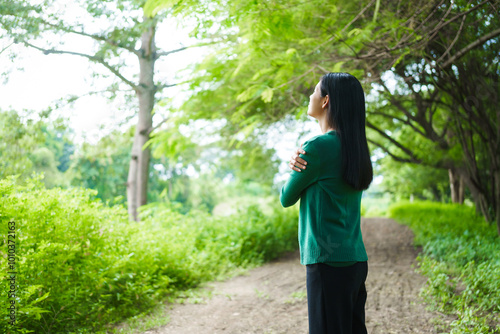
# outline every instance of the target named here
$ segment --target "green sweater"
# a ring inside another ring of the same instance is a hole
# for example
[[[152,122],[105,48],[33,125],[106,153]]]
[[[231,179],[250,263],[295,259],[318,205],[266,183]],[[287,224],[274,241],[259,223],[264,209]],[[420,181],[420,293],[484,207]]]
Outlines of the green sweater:
[[[307,161],[306,169],[299,172],[292,170],[289,178],[281,190],[280,200],[283,207],[293,206],[300,198],[299,231],[298,235],[300,250],[301,264],[325,263],[335,265],[340,263],[368,261],[368,259],[362,238],[360,226],[360,208],[362,191],[355,190],[343,180],[341,173],[341,154],[340,139],[337,135],[335,129],[324,134],[316,136],[305,142],[302,147],[306,151],[306,155],[300,154],[300,157]]]

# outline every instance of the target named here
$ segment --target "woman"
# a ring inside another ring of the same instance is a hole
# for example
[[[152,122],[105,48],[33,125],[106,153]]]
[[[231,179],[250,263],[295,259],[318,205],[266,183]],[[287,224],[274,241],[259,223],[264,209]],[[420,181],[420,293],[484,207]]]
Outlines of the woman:
[[[328,73],[321,78],[310,98],[308,114],[317,119],[323,134],[314,137],[304,143],[290,161],[291,174],[280,194],[280,200],[283,207],[288,207],[296,203],[300,197],[299,232],[299,239],[301,263],[307,267],[307,291],[310,334],[320,334],[333,333],[337,334],[366,333],[364,309],[367,295],[365,285],[368,270],[367,257],[360,229],[360,208],[362,191],[368,189],[373,177],[373,173],[365,131],[365,106],[364,93],[360,83],[354,76],[346,73]]]

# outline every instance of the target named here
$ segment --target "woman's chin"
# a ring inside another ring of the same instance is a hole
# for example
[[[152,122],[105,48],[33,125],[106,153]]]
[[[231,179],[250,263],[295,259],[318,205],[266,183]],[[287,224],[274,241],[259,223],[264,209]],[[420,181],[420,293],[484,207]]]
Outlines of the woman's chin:
[[[308,116],[316,119],[315,115],[311,114],[308,110],[307,114]]]

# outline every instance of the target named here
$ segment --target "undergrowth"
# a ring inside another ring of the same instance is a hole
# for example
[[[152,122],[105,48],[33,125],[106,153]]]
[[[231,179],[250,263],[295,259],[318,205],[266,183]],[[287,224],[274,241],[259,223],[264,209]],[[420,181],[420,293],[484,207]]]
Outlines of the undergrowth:
[[[500,333],[500,239],[494,225],[489,224],[470,207],[457,205],[425,202],[399,203],[390,207],[389,216],[410,227],[415,235],[414,244],[422,247],[422,252],[417,258],[419,265],[418,271],[429,278],[420,293],[428,305],[434,310],[457,317],[448,326],[449,333]]]
[[[39,178],[34,178],[24,186],[17,185],[14,177],[0,181],[0,272],[3,278],[8,275],[7,240],[8,222],[15,222],[15,306],[16,326],[8,326],[10,305],[13,298],[1,298],[0,303],[0,333],[105,333],[114,324],[152,309],[168,296],[182,290],[194,287],[202,282],[215,279],[242,268],[259,264],[297,247],[297,210],[282,210],[278,202],[272,214],[264,215],[257,206],[251,206],[246,210],[227,217],[215,217],[203,211],[194,211],[184,215],[169,206],[152,204],[143,208],[140,222],[129,221],[126,208],[119,205],[108,207],[94,197],[95,191],[87,189],[45,189]],[[8,291],[9,283],[4,278],[0,284],[2,292]]]

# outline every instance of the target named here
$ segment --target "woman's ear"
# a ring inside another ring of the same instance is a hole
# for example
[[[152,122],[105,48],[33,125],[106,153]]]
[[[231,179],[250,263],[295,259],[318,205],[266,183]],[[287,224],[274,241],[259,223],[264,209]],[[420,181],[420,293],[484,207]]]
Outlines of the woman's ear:
[[[326,95],[324,100],[322,104],[322,108],[324,109],[324,108],[328,107],[329,101],[329,97],[330,96]]]

